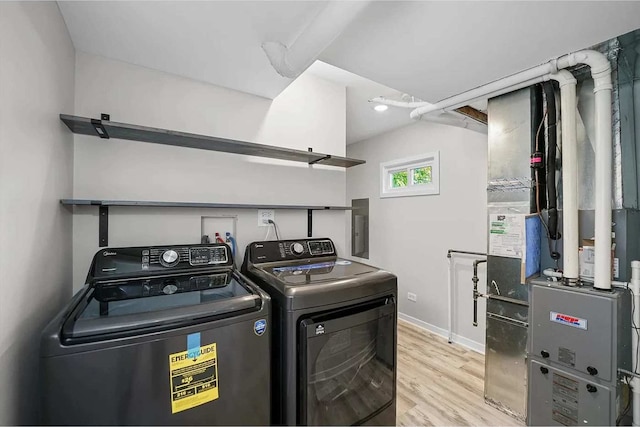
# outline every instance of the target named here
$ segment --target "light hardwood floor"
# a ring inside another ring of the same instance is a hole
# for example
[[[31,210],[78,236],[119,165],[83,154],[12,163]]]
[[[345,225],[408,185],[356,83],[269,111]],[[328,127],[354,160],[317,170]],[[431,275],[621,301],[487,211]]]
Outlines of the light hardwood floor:
[[[398,325],[397,415],[397,424],[405,426],[427,425],[452,425],[523,426],[521,422],[486,404],[483,397],[484,356],[459,345],[447,343],[446,339],[417,327],[400,319]]]

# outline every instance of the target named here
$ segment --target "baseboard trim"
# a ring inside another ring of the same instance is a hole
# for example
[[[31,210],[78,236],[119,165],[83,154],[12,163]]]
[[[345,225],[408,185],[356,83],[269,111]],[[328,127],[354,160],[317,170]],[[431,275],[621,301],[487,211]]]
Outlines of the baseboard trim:
[[[406,314],[402,313],[398,313],[398,318],[408,322],[413,325],[448,339],[448,332],[447,330],[436,326]],[[461,345],[471,350],[481,354],[485,354],[485,345],[456,334],[453,334],[452,338],[454,343]]]

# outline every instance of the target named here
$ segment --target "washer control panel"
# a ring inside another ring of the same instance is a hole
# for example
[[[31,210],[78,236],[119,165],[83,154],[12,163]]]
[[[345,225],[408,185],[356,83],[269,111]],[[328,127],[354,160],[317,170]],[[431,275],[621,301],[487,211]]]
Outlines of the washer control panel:
[[[335,248],[333,242],[329,239],[307,239],[303,240],[291,240],[254,242],[250,245],[248,255],[252,263],[259,263],[314,258],[319,257],[336,256]]]
[[[332,241],[327,239],[327,240],[310,241],[307,243],[310,254],[314,256],[319,255],[334,255],[335,253]]]
[[[189,262],[192,266],[205,265],[227,264],[228,260],[227,246],[215,246],[213,247],[207,247],[189,248]]]
[[[216,244],[186,245],[145,247],[123,248],[110,248],[101,250],[95,255],[90,276],[95,277],[107,277],[122,274],[130,274],[171,270],[224,266],[232,266],[233,262],[230,250],[226,244],[220,243]]]

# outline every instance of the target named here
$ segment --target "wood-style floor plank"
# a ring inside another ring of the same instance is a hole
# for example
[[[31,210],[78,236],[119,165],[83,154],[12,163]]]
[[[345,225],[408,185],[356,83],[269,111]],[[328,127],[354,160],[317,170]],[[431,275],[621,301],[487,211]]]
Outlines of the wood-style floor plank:
[[[483,397],[484,377],[484,356],[466,348],[455,344],[448,344],[445,339],[415,326],[403,320],[398,320],[397,418],[397,424],[403,426],[437,426],[445,425],[468,426],[522,426],[523,423],[486,404]]]

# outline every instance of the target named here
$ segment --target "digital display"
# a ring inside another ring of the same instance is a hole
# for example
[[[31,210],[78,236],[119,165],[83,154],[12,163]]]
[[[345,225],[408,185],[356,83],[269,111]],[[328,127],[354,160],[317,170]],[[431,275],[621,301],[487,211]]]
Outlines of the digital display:
[[[209,248],[197,248],[190,250],[190,261],[192,265],[209,264],[211,257],[211,252]]]
[[[227,256],[226,247],[220,246],[218,247],[190,248],[189,253],[189,261],[192,266],[202,265],[219,264],[225,264],[228,260]]]
[[[308,242],[309,251],[311,255],[324,255],[333,254],[333,247],[330,241],[325,240],[323,241],[312,241]]]

